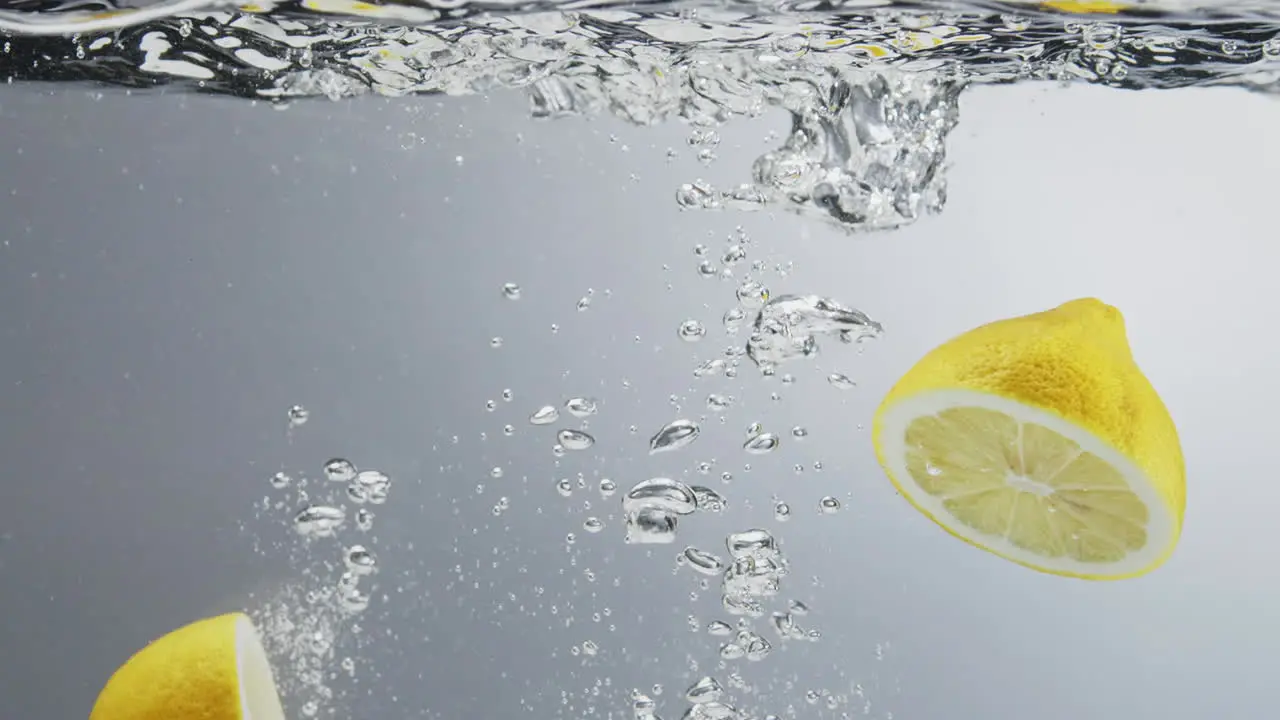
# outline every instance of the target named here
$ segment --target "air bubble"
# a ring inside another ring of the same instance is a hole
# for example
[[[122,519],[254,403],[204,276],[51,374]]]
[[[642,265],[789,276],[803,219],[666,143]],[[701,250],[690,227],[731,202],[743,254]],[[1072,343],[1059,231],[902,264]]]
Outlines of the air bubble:
[[[332,482],[347,482],[356,476],[356,467],[351,461],[341,458],[334,458],[325,463],[323,470],[326,478]]]
[[[697,320],[689,319],[680,324],[677,333],[679,338],[686,342],[696,342],[702,339],[706,333],[705,327]]]

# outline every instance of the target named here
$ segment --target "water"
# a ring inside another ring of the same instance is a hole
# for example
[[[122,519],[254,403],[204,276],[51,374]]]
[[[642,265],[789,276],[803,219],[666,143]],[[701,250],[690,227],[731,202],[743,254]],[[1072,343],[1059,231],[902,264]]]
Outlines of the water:
[[[1162,12],[1153,4],[1123,15],[1103,2],[1094,13],[1072,14],[1053,7],[1020,4],[838,3],[619,4],[550,2],[523,4],[396,2],[379,5],[339,0],[234,5],[183,0],[105,16],[29,2],[27,11],[6,10],[0,28],[12,33],[0,53],[0,74],[12,80],[94,81],[134,88],[167,86],[281,102],[311,96],[466,94],[506,86],[527,91],[535,117],[607,112],[644,126],[678,116],[695,128],[688,140],[705,164],[715,161],[716,126],[736,116],[757,116],[774,105],[790,111],[793,127],[776,148],[757,157],[750,177],[729,188],[694,180],[677,189],[675,201],[688,209],[787,207],[855,230],[895,228],[944,209],[946,194],[946,138],[959,120],[958,97],[969,85],[1047,80],[1093,83],[1127,89],[1233,85],[1270,93],[1276,85],[1280,25],[1267,5],[1220,13]],[[703,260],[699,271],[712,276],[739,261],[732,247],[716,260]],[[520,285],[507,282],[502,294],[516,300]],[[697,339],[695,326],[681,327],[681,337]],[[590,307],[590,296],[583,296],[577,309]]]
[[[998,152],[964,153],[972,99],[1018,86],[1148,97],[1191,87],[1274,95],[1280,66],[1280,15],[1273,5],[1222,6],[1212,11],[1165,3],[1126,9],[1058,3],[380,3],[312,0],[239,6],[182,1],[111,13],[110,4],[24,2],[0,13],[0,75],[19,90],[36,81],[85,95],[75,171],[92,176],[95,158],[142,136],[97,190],[120,186],[146,200],[139,207],[74,189],[65,176],[5,155],[19,176],[1,243],[55,253],[36,260],[5,256],[7,308],[46,307],[42,286],[80,299],[79,310],[14,311],[15,394],[51,372],[62,402],[14,400],[32,419],[15,437],[56,426],[55,470],[28,467],[9,507],[22,507],[45,530],[17,529],[1,514],[0,569],[64,536],[94,561],[54,591],[63,558],[26,571],[8,592],[102,599],[94,613],[58,604],[59,622],[126,613],[167,568],[174,603],[123,622],[130,636],[81,627],[77,637],[103,638],[84,687],[157,624],[207,609],[246,607],[260,623],[291,717],[454,717],[475,714],[548,718],[1109,717],[1107,702],[1168,717],[1254,716],[1262,705],[1211,688],[1235,686],[1214,671],[1263,634],[1197,614],[1199,606],[1148,602],[1194,582],[1241,590],[1231,604],[1267,590],[1207,562],[1257,544],[1202,540],[1189,562],[1209,579],[1177,575],[1126,595],[1033,581],[927,534],[894,496],[865,447],[871,412],[894,374],[949,333],[1006,312],[1015,286],[1033,307],[1080,263],[1117,264],[1071,286],[1154,298],[1132,325],[1164,388],[1197,377],[1170,405],[1186,407],[1189,393],[1236,396],[1197,357],[1220,341],[1242,365],[1273,354],[1229,332],[1266,322],[1222,319],[1267,306],[1237,275],[1267,264],[1232,256],[1229,280],[1200,293],[1213,262],[1198,251],[1151,232],[1163,261],[1195,255],[1191,270],[1167,276],[1121,249],[1128,225],[1115,213],[1090,215],[1077,244],[1042,245],[1063,216],[1016,224],[1020,238],[1003,246],[982,241],[1029,200],[1016,186],[1149,216],[1189,212],[1188,230],[1227,246],[1233,238],[1265,238],[1236,224],[1269,200],[1214,197],[1237,172],[1203,171],[1198,195],[1145,201],[1139,184],[1105,176],[1151,161],[1103,150],[1070,179],[1051,163],[1058,143],[1076,155],[1118,132],[1103,113],[1018,151],[1039,158],[1035,172],[1012,179]],[[109,121],[102,96],[186,104],[194,96],[261,112],[226,123],[244,144],[257,128],[287,128],[228,171],[207,158],[236,151],[215,144],[171,162],[174,140],[203,144],[195,117],[122,127]],[[1213,309],[1211,329],[1160,366],[1157,337],[1171,307]],[[40,516],[37,489],[92,476],[77,487],[86,507],[113,509],[75,523]],[[1172,669],[1174,681],[1207,688],[1196,698],[1158,692],[1128,671],[1153,653]],[[403,164],[343,154],[341,132],[383,139],[406,158]],[[975,186],[949,182],[989,162],[996,210],[975,217]],[[62,717],[19,687],[0,687],[28,717]],[[119,298],[88,280],[159,286],[147,300]],[[518,132],[490,117],[505,107],[492,99],[524,94]],[[61,256],[63,237],[78,239],[92,265],[78,272]],[[3,151],[43,162],[30,137],[15,130]],[[255,545],[236,575],[218,575],[239,540]],[[142,175],[149,162],[169,168],[178,198]],[[679,220],[629,233],[633,210]],[[478,94],[468,117],[428,110]],[[305,262],[336,247],[355,249],[323,268]],[[1024,685],[1036,709],[998,705]],[[964,694],[999,675],[1011,692]],[[294,195],[254,179],[269,174],[306,190]],[[1170,144],[1162,153],[1177,167],[1197,154]],[[20,94],[0,95],[0,111],[23,113]],[[128,265],[129,243],[163,239]],[[292,150],[284,138],[315,135],[326,142]],[[34,209],[46,197],[63,203],[53,220]],[[112,234],[114,206],[137,232]],[[63,218],[87,216],[94,226],[70,233]],[[1233,168],[1265,164],[1236,151]],[[47,338],[21,336],[23,327],[47,328]],[[241,212],[259,196],[270,212]],[[1119,642],[1111,660],[1094,643]]]

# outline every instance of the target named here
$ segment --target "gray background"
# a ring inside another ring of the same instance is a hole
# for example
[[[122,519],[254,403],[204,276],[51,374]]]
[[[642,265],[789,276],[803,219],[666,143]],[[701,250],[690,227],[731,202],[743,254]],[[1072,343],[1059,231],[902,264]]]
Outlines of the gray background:
[[[950,201],[945,214],[896,233],[853,238],[787,213],[679,213],[673,189],[698,176],[720,183],[744,181],[768,131],[786,128],[780,113],[726,127],[718,163],[699,166],[678,123],[640,130],[608,117],[532,122],[522,96],[299,103],[284,112],[238,100],[19,86],[0,92],[0,459],[0,718],[83,718],[110,671],[145,641],[205,614],[283,604],[305,625],[296,593],[332,584],[341,541],[367,543],[382,563],[374,605],[357,619],[327,622],[341,636],[328,668],[351,655],[357,668],[320,712],[340,718],[629,717],[628,689],[663,684],[659,713],[679,718],[683,686],[716,668],[718,638],[690,632],[686,618],[724,619],[716,595],[671,559],[686,543],[722,552],[725,533],[758,525],[776,531],[792,564],[780,598],[805,600],[822,641],[779,646],[764,663],[731,663],[756,692],[733,691],[734,701],[753,710],[806,717],[1061,719],[1258,717],[1271,709],[1280,612],[1273,519],[1280,495],[1275,478],[1275,176],[1280,164],[1275,102],[1233,90],[1148,93],[1038,86],[971,89],[951,141]],[[927,349],[971,326],[1094,294],[1124,310],[1134,351],[1181,428],[1190,482],[1186,530],[1175,558],[1153,576],[1116,584],[1090,584],[1034,574],[953,541],[892,494],[861,430],[887,386]],[[733,284],[696,276],[695,243],[718,249],[739,224],[752,239],[749,257],[795,264],[789,276],[767,275],[772,291],[828,294],[883,321],[888,333],[861,353],[833,345],[785,388],[746,370],[736,379],[693,379],[691,369],[728,343],[718,319],[733,300]],[[396,482],[369,538],[349,528],[339,540],[302,543],[287,530],[296,501],[265,482],[278,469],[312,476],[335,454],[390,473]],[[624,546],[616,505],[593,490],[601,475],[626,486],[656,474],[697,479],[697,462],[733,472],[727,513],[691,517],[675,546]],[[596,448],[556,460],[551,429],[528,426],[530,411],[577,394],[600,397]],[[738,397],[722,424],[708,417],[701,440],[676,454],[647,456],[646,437],[671,418],[700,415],[711,391]],[[751,421],[783,433],[803,424],[810,438],[748,461],[739,446]],[[277,638],[270,642],[293,717],[306,697]],[[703,343],[681,344],[674,331],[688,317],[712,327]],[[286,409],[300,402],[313,413],[309,424],[287,433]],[[824,382],[828,371],[848,372],[861,386],[843,394]],[[553,481],[581,473],[589,487],[563,499]],[[804,701],[808,689],[848,696],[836,709]],[[818,499],[830,493],[845,503],[842,513],[818,515]],[[774,495],[795,509],[789,524],[773,520]],[[600,645],[595,658],[570,653],[586,639]],[[587,515],[606,519],[603,533],[582,532]],[[521,301],[501,297],[504,281],[524,287]],[[591,309],[574,306],[592,288]]]

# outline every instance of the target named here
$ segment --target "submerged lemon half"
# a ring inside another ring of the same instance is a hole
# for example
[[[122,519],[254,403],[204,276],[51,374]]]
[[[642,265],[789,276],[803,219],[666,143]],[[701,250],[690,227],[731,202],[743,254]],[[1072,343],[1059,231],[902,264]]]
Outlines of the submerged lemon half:
[[[1120,311],[1095,299],[1080,299],[1040,313],[994,322],[958,336],[925,355],[890,391],[875,414],[872,438],[879,462],[899,491],[920,511],[956,537],[1006,559],[1045,573],[1098,580],[1134,577],[1156,568],[1171,555],[1179,539],[1185,506],[1185,468],[1176,429],[1162,401],[1132,359]]]
[[[283,720],[284,716],[269,663],[252,622],[244,614],[234,613],[195,622],[165,635],[139,651],[114,673],[100,694],[90,714],[90,720]]]

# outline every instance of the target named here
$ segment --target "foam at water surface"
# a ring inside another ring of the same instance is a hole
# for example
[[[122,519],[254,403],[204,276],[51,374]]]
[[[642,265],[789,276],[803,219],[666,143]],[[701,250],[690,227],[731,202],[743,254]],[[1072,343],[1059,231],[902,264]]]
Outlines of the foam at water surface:
[[[1236,83],[1269,91],[1275,84],[1274,59],[1280,57],[1280,25],[1274,17],[1244,10],[1191,15],[1138,10],[1119,12],[1109,3],[1057,3],[1067,8],[1096,8],[1106,12],[1071,14],[1030,5],[851,2],[703,3],[531,2],[361,2],[357,0],[296,0],[232,5],[211,0],[169,0],[129,11],[104,2],[73,4],[74,10],[50,11],[61,4],[28,2],[0,13],[0,31],[12,36],[0,60],[0,74],[19,79],[92,79],[138,86],[186,81],[201,90],[260,97],[469,92],[495,86],[528,86],[550,76],[592,70],[607,78],[626,78],[638,93],[648,86],[666,88],[674,101],[698,88],[680,89],[699,78],[690,71],[732,56],[736,84],[753,86],[756,73],[776,76],[779,70],[841,70],[876,67],[937,71],[971,82],[1004,82],[1022,79],[1086,80],[1133,88]],[[729,111],[750,111],[750,102],[711,98]],[[625,113],[640,123],[660,118],[664,112]],[[723,81],[719,94],[733,94],[733,83]]]
[[[1077,13],[1030,5],[834,2],[622,3],[612,2],[360,2],[353,0],[297,0],[236,5],[206,0],[168,0],[131,10],[106,4],[25,2],[0,14],[0,77],[13,81],[89,81],[133,88],[167,86],[281,102],[298,98],[481,92],[496,88],[522,88],[529,94],[532,114],[547,117],[607,112],[642,126],[678,117],[695,128],[691,142],[708,161],[714,157],[714,127],[736,116],[755,116],[774,106],[788,110],[793,129],[777,148],[757,159],[751,181],[723,189],[692,181],[675,193],[683,209],[755,208],[776,204],[855,230],[896,228],[944,207],[946,137],[958,120],[958,95],[969,84],[1039,80],[1092,82],[1131,90],[1227,85],[1274,93],[1280,74],[1280,21],[1260,10],[1166,11],[1146,3],[1128,11],[1104,2],[1056,2]]]

